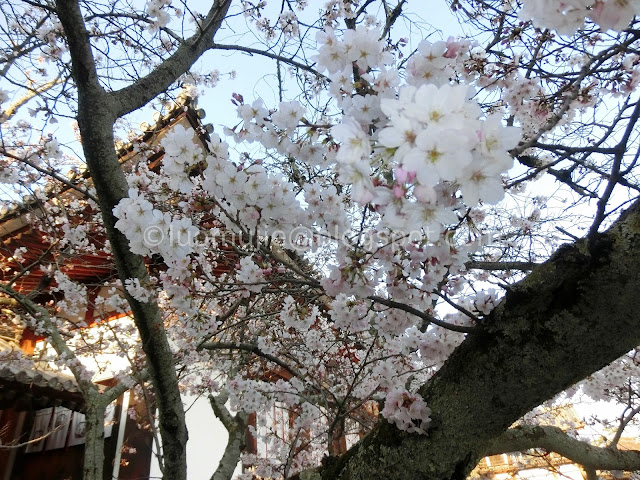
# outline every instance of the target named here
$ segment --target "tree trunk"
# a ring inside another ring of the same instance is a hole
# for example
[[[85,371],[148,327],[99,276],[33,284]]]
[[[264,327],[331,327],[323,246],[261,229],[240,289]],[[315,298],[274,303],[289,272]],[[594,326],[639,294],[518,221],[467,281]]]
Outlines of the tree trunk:
[[[77,119],[82,139],[83,151],[97,195],[114,262],[121,280],[139,278],[144,285],[147,271],[142,257],[131,253],[127,238],[116,229],[113,209],[128,193],[128,185],[114,148],[113,126],[116,118],[109,94],[99,84],[89,38],[77,0],[58,0],[56,4],[60,20],[65,31],[72,61],[72,74],[78,90],[78,108]],[[159,423],[162,440],[165,478],[173,480],[186,480],[186,444],[188,435],[173,357],[163,325],[160,309],[156,302],[143,303],[134,299],[125,291],[142,343],[159,410]]]
[[[497,308],[455,351],[442,368],[420,391],[433,411],[428,435],[406,434],[382,420],[368,436],[344,456],[326,463],[320,471],[324,480],[381,478],[403,480],[420,479],[464,479],[495,439],[528,411],[624,354],[640,343],[640,318],[637,313],[637,301],[640,291],[640,204],[636,202],[608,231],[563,247],[522,281],[512,287]]]
[[[97,401],[88,404],[85,416],[85,443],[83,473],[83,480],[103,480],[104,456],[104,430],[105,408],[102,402]]]

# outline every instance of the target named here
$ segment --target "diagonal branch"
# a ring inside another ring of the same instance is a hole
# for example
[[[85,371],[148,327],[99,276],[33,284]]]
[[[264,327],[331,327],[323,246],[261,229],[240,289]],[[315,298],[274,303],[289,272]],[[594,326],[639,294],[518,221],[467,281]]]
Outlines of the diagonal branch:
[[[211,342],[207,342],[200,345],[198,349],[211,350],[233,350],[244,351],[252,353],[276,364],[284,369],[292,375],[299,378],[304,378],[300,373],[279,358],[270,354],[261,351],[257,345],[246,343]]]
[[[87,198],[92,200],[98,204],[98,199],[87,189],[69,180],[58,173],[51,169],[41,167],[27,158],[21,158],[7,151],[1,150],[0,151],[5,157],[14,159],[18,162],[26,164],[44,175],[49,176],[62,183],[68,187],[78,192]]]
[[[38,95],[51,89],[55,86],[64,82],[58,77],[50,81],[41,85],[33,87],[29,87],[26,93],[8,106],[6,109],[0,112],[0,123],[5,123],[13,117],[22,106]]]
[[[226,15],[232,0],[215,0],[197,33],[183,42],[170,57],[163,61],[160,65],[147,75],[141,78],[131,85],[110,93],[109,96],[114,106],[114,112],[117,117],[125,115],[143,106],[165,91],[201,57],[203,53],[213,47],[213,38],[220,27]]]
[[[330,81],[327,77],[323,75],[310,65],[302,63],[290,58],[271,52],[255,48],[238,45],[222,44],[214,43],[211,47],[212,50],[219,50],[238,51],[250,54],[251,55],[258,55],[267,57],[292,66],[300,70],[308,71],[317,77]]]
[[[449,330],[464,333],[472,333],[475,327],[470,327],[451,324],[438,319],[432,315],[403,303],[377,296],[369,296],[368,299],[380,304],[407,312],[419,317],[428,325],[430,323]]]
[[[47,334],[50,343],[60,358],[65,358],[69,360],[77,358],[75,354],[67,344],[63,338],[61,333],[51,318],[48,310],[44,307],[6,285],[0,283],[0,292],[8,296],[19,304],[34,320],[42,325]],[[95,384],[86,378],[86,372],[79,362],[68,361],[68,365],[76,380],[85,401],[98,398],[98,389]]]

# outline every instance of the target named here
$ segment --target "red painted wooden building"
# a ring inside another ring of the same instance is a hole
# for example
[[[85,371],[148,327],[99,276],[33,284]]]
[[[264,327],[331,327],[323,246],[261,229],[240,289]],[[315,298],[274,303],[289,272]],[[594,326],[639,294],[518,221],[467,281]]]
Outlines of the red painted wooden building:
[[[46,363],[12,361],[12,352],[19,351],[28,356],[34,354],[42,338],[15,320],[22,314],[16,301],[0,295],[0,412],[0,480],[81,480],[84,440],[84,401],[73,377],[49,369]],[[57,248],[49,232],[40,230],[27,216],[40,215],[38,201],[26,201],[22,206],[0,217],[0,282],[9,283],[13,289],[44,305],[59,301],[61,297],[55,290],[55,282],[38,267],[56,264],[73,281],[87,286],[88,296],[100,295],[97,286],[116,278],[115,268],[109,255],[97,248],[95,253],[64,259],[64,251]],[[151,461],[153,437],[149,423],[154,410],[139,391],[129,390],[122,395],[110,406],[105,423],[105,479],[136,480],[148,478]],[[145,133],[129,145],[117,146],[121,163],[133,165],[138,161],[138,145],[145,144],[150,152],[147,156],[150,168],[158,168],[163,154],[157,145],[168,129],[177,124],[193,128],[204,146],[208,135],[200,120],[201,112],[185,96],[165,116],[159,116],[155,125],[145,127]],[[117,321],[118,315],[107,315],[92,308],[93,302],[88,300],[82,329],[105,322]],[[90,222],[93,211],[89,208],[75,219],[78,223]],[[90,182],[89,174],[83,174],[70,179],[74,184],[81,185]],[[79,195],[77,191],[67,187],[55,195],[72,197]],[[99,247],[102,240],[99,234],[92,236],[92,241]],[[20,247],[22,252],[19,261],[14,258],[14,253]],[[97,382],[108,386],[114,382],[107,378]]]

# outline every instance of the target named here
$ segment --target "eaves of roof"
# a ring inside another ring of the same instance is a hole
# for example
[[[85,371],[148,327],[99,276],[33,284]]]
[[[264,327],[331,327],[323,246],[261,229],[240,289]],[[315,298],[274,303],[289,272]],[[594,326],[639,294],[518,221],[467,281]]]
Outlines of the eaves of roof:
[[[11,406],[18,409],[36,409],[54,406],[63,406],[81,412],[84,408],[84,402],[75,379],[71,376],[56,372],[31,369],[13,365],[1,365],[0,370],[0,409],[4,406]]]
[[[198,109],[196,103],[188,96],[182,94],[177,97],[174,105],[165,115],[155,112],[153,125],[145,122],[140,126],[144,132],[128,143],[116,142],[115,148],[121,164],[128,162],[136,153],[136,145],[147,142],[183,117],[187,119],[205,147],[210,138],[209,134],[212,130],[200,121],[205,115],[204,109]],[[33,210],[38,201],[28,197],[16,206],[0,216],[0,225]],[[90,174],[87,170],[69,178],[70,183],[80,186],[90,179]],[[71,189],[71,187],[64,187],[61,191],[51,192],[47,195],[57,195]],[[161,157],[161,153],[155,157]]]

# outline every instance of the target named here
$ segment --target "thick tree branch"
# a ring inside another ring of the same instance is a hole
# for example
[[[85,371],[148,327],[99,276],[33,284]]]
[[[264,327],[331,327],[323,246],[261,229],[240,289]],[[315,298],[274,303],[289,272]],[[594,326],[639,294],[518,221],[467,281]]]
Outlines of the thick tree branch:
[[[245,444],[247,420],[247,416],[244,412],[239,412],[233,417],[225,406],[228,396],[226,392],[217,396],[210,395],[209,398],[212,409],[217,417],[225,427],[229,435],[229,439],[222,458],[217,469],[212,476],[210,480],[229,480],[232,478],[234,471],[240,460],[242,452],[245,448]]]
[[[523,280],[513,286],[499,305],[467,337],[430,381],[419,390],[433,412],[428,435],[406,434],[384,421],[377,424],[373,431],[344,456],[326,464],[322,470],[322,479],[370,479],[372,474],[389,479],[464,479],[491,445],[517,420],[533,408],[624,354],[640,343],[640,333],[636,294],[640,289],[640,207],[638,200],[609,230],[560,248],[548,261],[537,267]]]
[[[201,27],[196,34],[183,42],[170,57],[163,61],[157,68],[128,87],[109,93],[114,106],[114,112],[117,117],[122,116],[143,106],[165,91],[201,57],[204,52],[213,47],[213,38],[220,27],[226,15],[232,0],[214,0],[213,4],[204,20],[202,20]]]
[[[521,425],[508,430],[504,434],[497,438],[484,454],[490,455],[534,449],[543,449],[549,452],[555,452],[572,461],[585,467],[600,470],[620,470],[627,471],[640,470],[640,451],[630,450],[619,450],[613,447],[598,447],[570,436],[557,427],[546,426]]]
[[[131,389],[133,385],[132,385],[122,381],[102,392],[102,395],[106,398],[108,403],[116,399],[126,391]],[[130,376],[136,382],[134,383],[139,384],[146,381],[149,377],[149,372],[145,369],[142,370]]]

